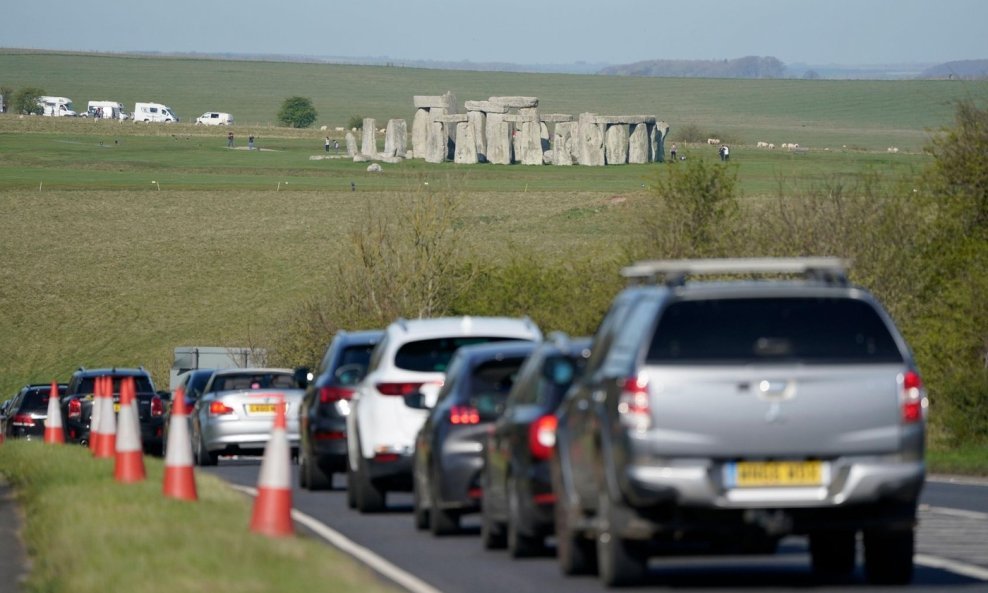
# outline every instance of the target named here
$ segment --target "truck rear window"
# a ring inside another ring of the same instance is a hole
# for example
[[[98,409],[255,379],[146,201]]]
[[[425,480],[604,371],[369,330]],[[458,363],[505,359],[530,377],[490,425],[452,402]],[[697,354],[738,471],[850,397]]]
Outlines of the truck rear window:
[[[432,339],[410,342],[400,347],[395,355],[395,366],[405,370],[424,372],[445,372],[450,361],[456,350],[462,346],[487,343],[496,341],[513,340],[518,338],[490,337],[472,336],[468,337],[456,337]]]
[[[732,299],[681,301],[670,304],[662,313],[651,342],[646,361],[656,364],[731,364],[796,362],[808,364],[902,363],[902,354],[879,313],[868,302],[843,298],[740,298]]]

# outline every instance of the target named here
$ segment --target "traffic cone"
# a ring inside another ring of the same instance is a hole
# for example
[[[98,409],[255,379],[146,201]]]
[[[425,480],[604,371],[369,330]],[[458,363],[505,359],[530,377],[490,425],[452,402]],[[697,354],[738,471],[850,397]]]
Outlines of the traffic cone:
[[[146,475],[143,459],[143,451],[140,434],[137,405],[135,399],[135,386],[133,377],[127,377],[121,380],[120,408],[117,433],[115,441],[115,477],[118,482],[129,483],[138,482],[144,480]]]
[[[278,404],[273,429],[262,459],[258,485],[258,495],[255,500],[250,528],[253,532],[273,537],[293,536],[294,530],[291,514],[292,501],[290,471],[290,449],[286,433],[285,402],[283,396]]]
[[[113,378],[108,376],[105,380],[105,388],[103,393],[101,407],[98,420],[100,437],[94,455],[97,458],[114,458],[116,451],[116,415],[114,410],[113,397]]]
[[[94,380],[92,403],[90,411],[90,417],[89,446],[90,450],[95,457],[97,446],[101,440],[100,425],[99,419],[102,408],[102,394],[105,390],[105,381],[106,377],[96,377]]]
[[[166,448],[163,492],[166,497],[191,501],[197,501],[197,490],[194,476],[192,450],[188,424],[184,390],[179,388],[174,395],[170,417]]]
[[[47,413],[45,423],[44,442],[50,444],[64,444],[64,431],[61,414],[58,385],[56,381],[52,381]]]

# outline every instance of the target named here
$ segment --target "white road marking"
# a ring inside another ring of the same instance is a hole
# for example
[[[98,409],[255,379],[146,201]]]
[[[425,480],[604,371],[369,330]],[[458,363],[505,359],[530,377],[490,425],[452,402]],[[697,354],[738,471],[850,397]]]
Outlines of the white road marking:
[[[967,519],[982,520],[988,520],[988,513],[943,507],[937,507],[926,505],[921,505],[920,509],[928,512]]]
[[[442,593],[441,591],[408,572],[389,562],[369,549],[354,542],[342,534],[301,511],[292,508],[291,514],[293,519],[308,528],[335,547],[358,560],[385,577],[412,593]],[[253,497],[257,497],[257,489],[235,485],[230,486],[235,489]]]
[[[988,581],[988,569],[978,566],[924,554],[915,554],[914,561],[919,564],[929,567],[943,569],[960,575],[985,581]]]

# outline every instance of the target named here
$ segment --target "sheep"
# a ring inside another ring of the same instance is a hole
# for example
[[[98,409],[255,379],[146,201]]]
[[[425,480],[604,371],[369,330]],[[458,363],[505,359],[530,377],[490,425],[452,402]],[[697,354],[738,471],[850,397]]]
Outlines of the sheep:
[[[768,143],[763,141],[758,141],[756,145],[757,148],[768,148]]]
[[[707,142],[708,145],[717,145],[721,144],[721,140],[718,138],[708,138],[706,142]]]

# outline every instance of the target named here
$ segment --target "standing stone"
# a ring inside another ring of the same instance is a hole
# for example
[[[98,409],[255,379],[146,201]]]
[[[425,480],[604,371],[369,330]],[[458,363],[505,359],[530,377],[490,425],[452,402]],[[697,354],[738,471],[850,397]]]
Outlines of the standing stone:
[[[345,136],[345,139],[347,154],[348,157],[354,157],[357,153],[357,143],[354,135],[352,132],[348,131]]]
[[[602,166],[606,165],[604,145],[604,134],[601,125],[594,122],[594,115],[590,113],[581,113],[578,120],[579,164],[586,166]]]
[[[543,153],[541,139],[541,129],[540,124],[537,120],[522,122],[520,132],[517,136],[518,140],[518,159],[522,164],[529,165],[543,165]]]
[[[651,160],[658,162],[664,162],[664,140],[668,135],[670,127],[668,123],[661,121],[649,126],[649,131],[651,155]]]
[[[548,125],[543,121],[540,124],[540,134],[541,148],[543,152],[550,150],[551,146],[550,141],[551,137]]]
[[[629,142],[628,126],[623,124],[614,124],[606,127],[605,138],[605,158],[606,164],[626,164],[628,160]]]
[[[469,122],[461,122],[456,124],[456,138],[455,145],[454,162],[458,164],[474,164],[478,162],[478,155],[476,142],[476,138],[473,125]]]
[[[486,140],[486,116],[484,112],[480,111],[467,111],[468,121],[472,127],[476,144],[476,149],[479,162],[486,162],[487,143]]]
[[[425,160],[430,163],[441,163],[446,160],[448,152],[448,139],[445,127],[441,122],[430,122],[425,156]]]
[[[487,122],[486,130],[487,142],[487,158],[488,162],[496,164],[510,164],[512,159],[512,151],[511,124],[505,120],[503,114],[489,113],[486,118]]]
[[[576,128],[576,124],[572,122],[556,123],[553,138],[553,163],[556,165],[569,166],[574,164],[574,156],[571,150],[573,136]]]
[[[628,162],[632,164],[644,164],[650,162],[650,142],[648,134],[648,124],[635,124],[631,126],[631,132],[629,138]]]
[[[363,123],[362,132],[361,153],[366,156],[375,156],[377,152],[376,139],[375,135],[376,129],[376,122],[374,118],[364,118]]]
[[[385,134],[385,143],[384,154],[388,157],[396,156],[401,157],[405,156],[407,148],[407,125],[405,119],[392,119],[388,121]]]
[[[413,119],[412,132],[412,151],[416,158],[423,158],[427,151],[426,148],[427,144],[428,130],[431,120],[429,110],[422,108],[418,108]]]

